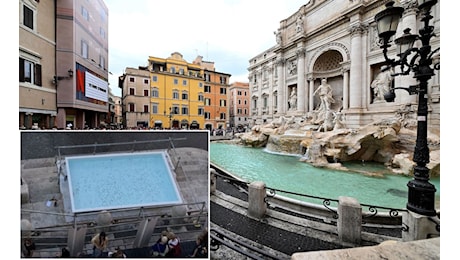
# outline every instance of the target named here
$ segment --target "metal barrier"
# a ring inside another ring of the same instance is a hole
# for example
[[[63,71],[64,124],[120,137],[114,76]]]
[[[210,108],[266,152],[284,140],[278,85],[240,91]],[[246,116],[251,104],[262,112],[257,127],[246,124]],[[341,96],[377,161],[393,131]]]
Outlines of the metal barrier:
[[[152,213],[153,208],[157,211],[171,208],[171,206],[131,208],[105,211],[115,215],[117,213],[124,213],[123,216],[116,217],[107,225],[101,225],[96,222],[97,216],[100,212],[67,214],[65,213],[56,213],[22,209],[21,213],[31,213],[51,215],[60,215],[74,218],[73,223],[67,223],[45,228],[36,228],[32,230],[22,230],[23,234],[23,238],[27,237],[32,238],[36,246],[36,251],[51,257],[60,252],[60,248],[67,247],[73,256],[86,255],[92,253],[91,239],[94,235],[102,231],[106,232],[107,236],[111,238],[109,243],[126,248],[143,248],[156,241],[163,230],[173,230],[177,236],[192,241],[197,237],[208,224],[208,212],[205,210],[207,202],[198,202],[175,205],[190,208],[199,208],[200,210],[193,210],[186,212],[186,216],[175,216],[158,213]],[[85,217],[90,220],[82,221],[77,221],[78,218]]]

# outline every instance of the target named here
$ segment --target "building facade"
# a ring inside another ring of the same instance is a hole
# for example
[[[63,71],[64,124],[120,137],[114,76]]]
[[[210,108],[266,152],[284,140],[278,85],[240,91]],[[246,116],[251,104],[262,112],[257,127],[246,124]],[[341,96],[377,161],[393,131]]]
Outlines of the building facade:
[[[228,100],[229,96],[228,94],[229,82],[231,75],[226,73],[219,72],[215,70],[214,62],[203,61],[201,56],[198,56],[193,63],[199,65],[203,70],[204,84],[205,122],[204,129],[213,130],[217,129],[222,130],[229,128],[229,115]]]
[[[122,113],[123,118],[122,123],[123,127],[132,128],[148,128],[150,120],[150,73],[146,67],[140,67],[138,68],[126,68],[124,74],[119,77],[119,87],[122,88],[122,95],[121,99]]]
[[[173,52],[169,58],[164,58],[149,56],[148,61],[148,66],[136,68],[126,68],[125,73],[119,77],[119,86],[122,90],[121,104],[122,102],[123,125],[128,128],[180,129],[225,129],[228,124],[228,97],[227,92],[230,74],[216,72],[213,62],[202,61],[202,57],[198,56],[192,63],[187,62],[179,52]]]
[[[57,109],[56,126],[60,128],[69,127],[73,129],[96,128],[100,125],[110,122],[108,100],[109,96],[108,83],[108,10],[103,0],[86,1],[82,0],[61,0],[56,2],[56,72],[53,81],[57,89]]]
[[[109,127],[112,129],[118,129],[122,128],[123,119],[122,114],[121,97],[115,96],[112,92],[110,88],[109,89],[109,119]]]
[[[229,126],[233,129],[243,130],[249,127],[250,98],[249,83],[245,82],[234,82],[230,84],[229,91]]]
[[[384,9],[386,1],[362,1],[335,0],[331,1],[309,1],[290,16],[280,22],[280,26],[275,33],[274,46],[249,60],[249,84],[251,95],[251,125],[263,124],[282,117],[294,118],[298,121],[314,116],[314,112],[320,107],[321,101],[317,91],[324,79],[332,90],[330,108],[335,114],[340,113],[345,119],[346,127],[355,128],[395,114],[404,106],[406,110],[413,111],[417,109],[417,95],[409,95],[406,91],[396,90],[396,101],[388,103],[378,98],[372,83],[379,77],[380,69],[385,62],[382,52],[374,18],[375,14]],[[429,82],[429,118],[430,130],[440,129],[440,93],[439,70]],[[402,34],[403,28],[410,28],[415,34],[422,25],[419,21],[417,6],[412,0],[398,2],[406,8],[395,38]],[[440,14],[438,1],[432,12],[436,37],[432,39],[433,50],[440,45]],[[393,83],[396,88],[417,84],[412,75],[394,77]],[[388,56],[396,58],[396,49],[393,43]]]
[[[151,72],[151,77],[152,81],[151,86],[152,93],[151,98],[151,104],[152,110],[150,118],[150,125],[156,128],[185,129],[198,129],[203,128],[204,118],[204,87],[202,77],[203,73],[200,67],[195,64],[187,62],[180,53],[174,51],[171,56],[165,59],[154,57],[149,57],[149,69]]]
[[[55,126],[56,112],[56,85],[52,83],[56,73],[56,66],[55,43],[56,39],[55,24],[55,1],[50,1],[20,0],[19,3],[19,108],[19,127],[22,129],[49,129]]]

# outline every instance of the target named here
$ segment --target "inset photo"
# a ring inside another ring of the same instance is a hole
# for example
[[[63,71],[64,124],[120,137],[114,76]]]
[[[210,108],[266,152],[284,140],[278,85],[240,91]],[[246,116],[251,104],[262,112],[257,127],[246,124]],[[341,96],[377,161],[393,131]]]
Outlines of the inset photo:
[[[209,131],[21,131],[21,184],[21,257],[112,257],[116,256],[133,258],[156,257],[167,257],[180,258],[195,254],[198,248],[206,253],[203,257],[207,257],[209,214]]]

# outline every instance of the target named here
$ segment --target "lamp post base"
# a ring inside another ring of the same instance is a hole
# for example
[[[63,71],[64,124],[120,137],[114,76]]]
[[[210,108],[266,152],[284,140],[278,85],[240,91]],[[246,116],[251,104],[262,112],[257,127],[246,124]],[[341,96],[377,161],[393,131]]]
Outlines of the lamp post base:
[[[423,181],[416,179],[412,179],[414,180],[409,181],[407,185],[409,189],[408,202],[406,206],[408,210],[422,215],[429,216],[436,216],[437,214],[435,207],[435,194],[436,190],[435,186],[427,181]]]

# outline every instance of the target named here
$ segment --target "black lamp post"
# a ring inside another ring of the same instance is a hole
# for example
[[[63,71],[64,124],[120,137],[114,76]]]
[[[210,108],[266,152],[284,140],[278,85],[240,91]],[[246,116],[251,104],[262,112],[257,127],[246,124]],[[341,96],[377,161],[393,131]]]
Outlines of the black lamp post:
[[[399,60],[391,59],[387,56],[388,49],[391,45],[390,38],[395,35],[398,24],[404,10],[402,7],[394,7],[394,2],[390,1],[386,6],[386,9],[375,15],[379,37],[384,41],[381,47],[388,66],[385,70],[399,66],[400,70],[392,76],[403,75],[407,75],[412,71],[415,77],[418,81],[418,85],[405,88],[400,87],[391,89],[385,96],[385,100],[389,102],[394,101],[395,96],[394,89],[403,89],[409,92],[409,94],[418,94],[417,129],[417,136],[413,160],[416,164],[414,167],[414,178],[407,185],[409,189],[407,209],[416,213],[427,216],[436,216],[435,203],[435,196],[436,188],[429,181],[429,170],[426,166],[429,161],[429,151],[427,143],[427,117],[428,113],[427,96],[428,81],[434,74],[434,70],[440,70],[440,63],[433,64],[433,55],[439,51],[439,47],[435,50],[431,50],[430,40],[434,35],[434,27],[429,25],[429,21],[433,18],[430,13],[432,7],[439,1],[435,0],[418,0],[418,8],[422,15],[421,21],[424,23],[424,27],[419,30],[419,35],[414,35],[410,34],[410,29],[404,30],[404,34],[400,37],[394,40],[398,51]],[[413,45],[416,40],[420,40],[423,45],[419,48],[414,48]]]
[[[169,126],[171,130],[172,128],[171,122],[174,115],[172,112],[172,108],[170,106],[169,110],[169,114],[167,116],[165,110],[164,113],[169,119]]]

